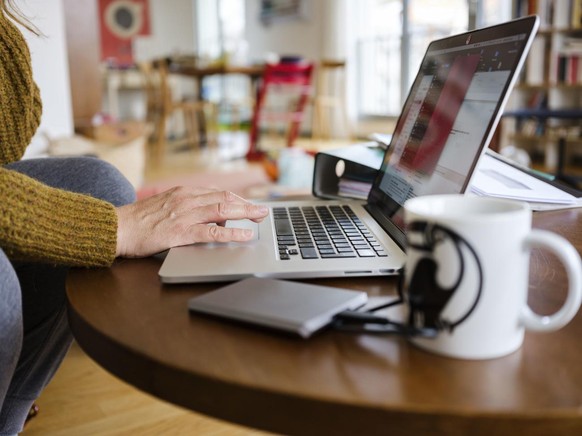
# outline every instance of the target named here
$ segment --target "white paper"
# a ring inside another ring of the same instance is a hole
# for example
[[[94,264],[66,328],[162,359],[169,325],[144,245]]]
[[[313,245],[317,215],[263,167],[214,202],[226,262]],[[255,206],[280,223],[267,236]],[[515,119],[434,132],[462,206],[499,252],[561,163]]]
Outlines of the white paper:
[[[470,188],[473,193],[479,195],[512,199],[535,203],[575,206],[582,205],[581,200],[570,194],[552,185],[506,163],[485,152],[480,160]]]

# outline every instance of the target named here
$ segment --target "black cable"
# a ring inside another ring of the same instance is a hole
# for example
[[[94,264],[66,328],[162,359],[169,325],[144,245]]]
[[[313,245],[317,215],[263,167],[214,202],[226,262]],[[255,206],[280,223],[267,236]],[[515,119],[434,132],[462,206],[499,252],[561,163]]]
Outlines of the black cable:
[[[387,308],[404,303],[404,300],[400,299],[399,299],[371,308],[365,310],[364,313],[371,313]]]
[[[401,304],[405,302],[403,290],[404,286],[404,273],[402,268],[399,272],[398,299],[366,310],[361,312],[349,310],[337,314],[332,323],[332,327],[339,330],[349,332],[382,333],[391,333],[412,336],[434,337],[438,335],[440,328],[425,327],[419,328],[393,321],[385,317],[373,315],[374,312]],[[473,303],[464,315],[454,322],[444,322],[438,327],[443,327],[450,331],[467,319],[473,311],[481,297],[483,280],[483,271],[477,254],[473,248],[465,239],[455,232],[442,226],[424,222],[414,222],[409,230],[423,231],[428,245],[409,245],[415,248],[425,251],[433,251],[436,242],[441,242],[443,238],[438,238],[439,231],[453,240],[460,262],[460,271],[456,283],[450,288],[453,290],[457,289],[461,282],[465,271],[465,265],[460,246],[461,244],[467,247],[476,262],[479,280],[477,290],[477,295]]]

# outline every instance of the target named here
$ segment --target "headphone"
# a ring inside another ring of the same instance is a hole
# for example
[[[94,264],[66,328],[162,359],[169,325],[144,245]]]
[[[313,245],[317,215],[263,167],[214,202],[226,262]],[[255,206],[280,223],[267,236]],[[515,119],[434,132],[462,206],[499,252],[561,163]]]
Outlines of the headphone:
[[[399,298],[387,304],[372,308],[364,312],[352,311],[345,311],[339,314],[334,318],[333,327],[344,331],[378,333],[392,333],[409,336],[436,337],[440,331],[445,330],[451,331],[467,319],[475,309],[481,296],[483,281],[482,267],[474,249],[464,238],[455,232],[438,224],[422,221],[413,221],[407,228],[407,232],[421,232],[423,236],[423,243],[412,243],[408,237],[408,246],[424,253],[415,265],[405,293],[404,275],[404,269],[400,270],[398,289]],[[465,272],[465,260],[461,249],[462,245],[468,249],[476,264],[478,273],[477,293],[474,300],[466,312],[456,320],[450,321],[442,318],[440,314],[461,283]],[[455,281],[451,286],[444,288],[439,284],[437,278],[438,264],[434,256],[436,247],[448,240],[452,241],[459,260],[459,273]],[[400,304],[408,302],[410,309],[408,324],[391,321],[387,318],[374,315],[373,312]]]
[[[461,236],[452,230],[437,224],[421,221],[413,221],[408,227],[408,232],[422,232],[424,243],[408,243],[410,247],[427,254],[420,258],[412,272],[405,298],[407,298],[410,307],[409,324],[416,326],[424,326],[452,332],[455,328],[469,317],[476,307],[481,296],[483,278],[482,267],[474,248]],[[466,247],[475,261],[478,272],[477,292],[473,302],[464,314],[454,321],[447,320],[441,317],[441,312],[459,287],[465,274],[466,265],[462,250],[462,246]],[[446,240],[452,241],[459,260],[459,272],[454,283],[445,289],[437,281],[438,264],[434,256],[436,248],[439,244],[446,242]]]

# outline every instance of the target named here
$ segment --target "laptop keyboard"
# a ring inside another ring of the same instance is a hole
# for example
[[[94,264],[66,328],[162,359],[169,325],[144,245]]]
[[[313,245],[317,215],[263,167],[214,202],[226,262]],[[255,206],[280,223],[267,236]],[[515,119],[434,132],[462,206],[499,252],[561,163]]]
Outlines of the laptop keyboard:
[[[288,260],[295,256],[305,259],[319,259],[373,257],[386,257],[387,253],[364,223],[360,220],[349,206],[325,206],[290,207],[276,207],[272,209],[276,232],[279,255],[280,260]]]

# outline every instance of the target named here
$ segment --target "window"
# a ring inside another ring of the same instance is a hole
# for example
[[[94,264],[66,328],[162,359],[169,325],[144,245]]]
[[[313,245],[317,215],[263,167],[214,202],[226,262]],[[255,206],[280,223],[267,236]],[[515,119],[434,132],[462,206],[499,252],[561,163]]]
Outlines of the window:
[[[245,0],[196,0],[196,21],[199,61],[202,65],[223,62],[245,62],[242,58],[246,55],[245,26]],[[213,76],[205,79],[203,90],[205,99],[216,102],[225,102],[225,95],[231,100],[241,100],[247,98],[249,91],[248,79],[244,76],[238,77]]]
[[[474,27],[480,27],[509,19],[511,2],[499,0],[359,0],[347,3],[351,9],[348,16],[355,17],[355,60],[357,65],[356,78],[356,99],[359,117],[382,116],[398,116],[429,41],[462,32]]]
[[[216,61],[227,54],[235,52],[238,48],[238,42],[244,38],[245,26],[245,0],[197,0],[195,4],[196,6],[196,21],[197,37],[200,57],[204,60],[209,61]]]

